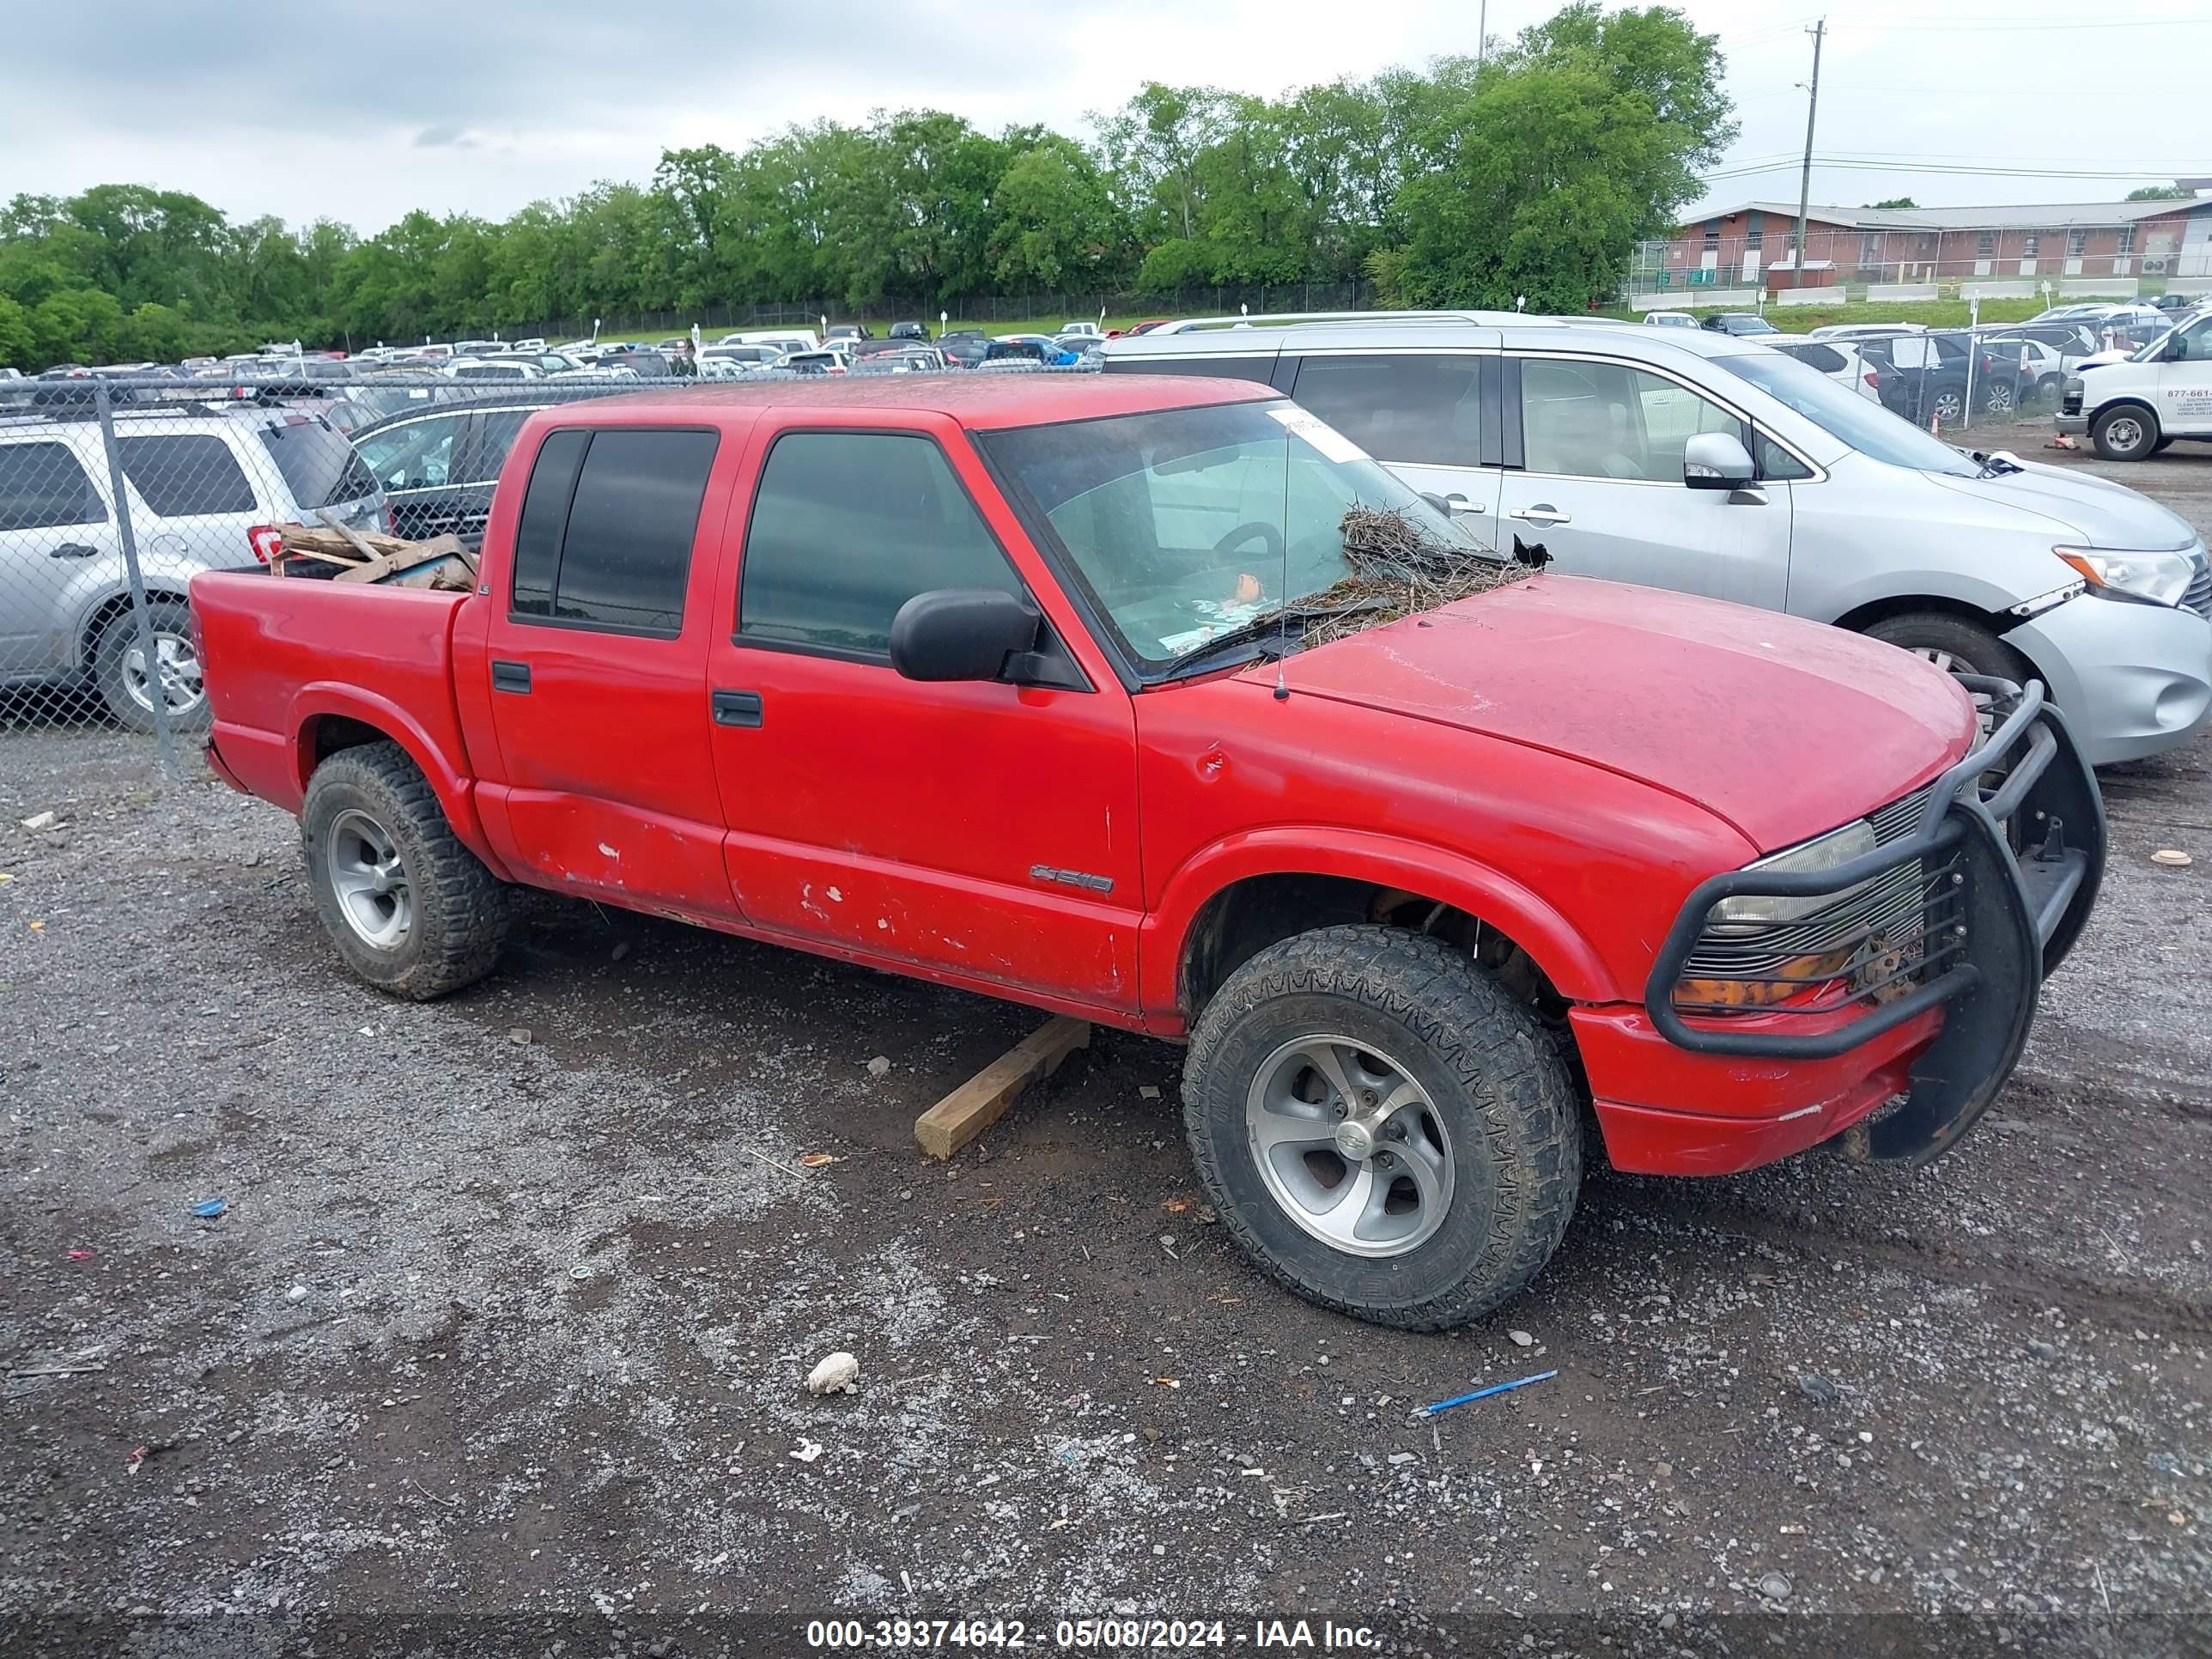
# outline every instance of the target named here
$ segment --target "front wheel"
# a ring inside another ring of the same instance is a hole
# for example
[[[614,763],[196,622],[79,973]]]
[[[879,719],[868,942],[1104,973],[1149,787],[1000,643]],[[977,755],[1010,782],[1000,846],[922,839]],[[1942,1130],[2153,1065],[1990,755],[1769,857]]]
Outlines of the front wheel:
[[[1380,1324],[1417,1331],[1446,1328],[1480,1317],[1522,1291],[1558,1247],[1574,1209],[1582,1168],[1581,1127],[1572,1083],[1550,1032],[1465,956],[1433,939],[1373,925],[1304,933],[1262,951],[1240,968],[1207,1006],[1193,1035],[1182,1081],[1186,1128],[1199,1177],[1231,1235],[1261,1269],[1306,1300]]]
[[[1929,411],[1936,422],[1946,426],[1957,424],[1962,417],[1964,408],[1963,392],[1958,389],[1947,387],[1935,392],[1929,402]]]
[[[1984,407],[1986,411],[2000,415],[2012,413],[2015,407],[2016,392],[2013,385],[2006,382],[1992,382],[1984,399]]]
[[[2154,453],[2160,438],[2157,419],[2149,410],[2130,404],[2107,410],[2097,416],[2090,428],[2091,439],[2100,458],[2112,461],[2138,461]]]

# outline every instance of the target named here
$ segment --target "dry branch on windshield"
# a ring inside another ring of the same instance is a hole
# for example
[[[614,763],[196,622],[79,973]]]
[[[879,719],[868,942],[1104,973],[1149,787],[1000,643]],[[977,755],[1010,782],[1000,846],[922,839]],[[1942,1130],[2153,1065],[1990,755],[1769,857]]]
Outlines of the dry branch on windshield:
[[[1442,544],[1400,510],[1353,507],[1341,520],[1344,555],[1352,572],[1308,602],[1333,611],[1308,623],[1304,638],[1312,647],[1516,582],[1535,574],[1536,565]]]

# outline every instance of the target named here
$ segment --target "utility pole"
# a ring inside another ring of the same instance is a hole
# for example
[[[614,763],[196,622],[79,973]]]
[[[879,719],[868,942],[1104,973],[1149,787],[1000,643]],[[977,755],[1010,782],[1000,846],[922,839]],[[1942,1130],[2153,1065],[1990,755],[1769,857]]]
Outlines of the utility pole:
[[[1477,71],[1478,85],[1482,69],[1486,59],[1486,0],[1480,0],[1478,13],[1478,62]]]
[[[1809,202],[1809,188],[1819,82],[1820,54],[1825,28],[1825,18],[1821,18],[1811,32],[1814,44],[1812,78],[1809,86],[1808,119],[1801,179],[1801,197],[1793,263],[1794,287],[1804,288],[1807,258],[1807,226]]]

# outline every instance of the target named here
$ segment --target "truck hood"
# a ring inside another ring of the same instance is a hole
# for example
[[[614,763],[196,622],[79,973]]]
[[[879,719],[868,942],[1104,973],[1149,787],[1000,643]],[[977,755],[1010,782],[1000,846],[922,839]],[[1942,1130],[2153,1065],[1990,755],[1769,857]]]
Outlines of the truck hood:
[[[1847,823],[1923,785],[1966,751],[1975,723],[1972,702],[1948,675],[1893,647],[1826,625],[1681,594],[1621,584],[1547,575],[1332,642],[1288,659],[1281,667],[1290,695],[1322,696],[1449,726],[1581,759],[1693,802],[1728,822],[1765,854]],[[1272,686],[1271,666],[1249,672],[1251,679]]]
[[[2179,549],[2193,545],[2197,538],[2189,525],[2171,511],[2126,486],[2085,473],[2028,462],[2025,471],[1984,478],[1927,474],[1940,487],[2035,514],[2077,544],[2094,547],[2141,550]]]

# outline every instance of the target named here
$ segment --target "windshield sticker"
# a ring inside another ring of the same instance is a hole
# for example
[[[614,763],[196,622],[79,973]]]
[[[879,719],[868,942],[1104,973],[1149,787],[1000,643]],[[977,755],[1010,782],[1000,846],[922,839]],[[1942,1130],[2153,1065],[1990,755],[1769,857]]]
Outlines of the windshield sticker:
[[[1369,459],[1358,447],[1309,412],[1294,406],[1273,405],[1266,411],[1290,432],[1302,439],[1327,459],[1336,463],[1357,462]]]

